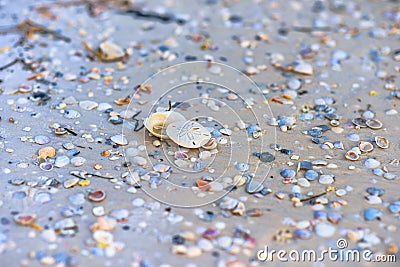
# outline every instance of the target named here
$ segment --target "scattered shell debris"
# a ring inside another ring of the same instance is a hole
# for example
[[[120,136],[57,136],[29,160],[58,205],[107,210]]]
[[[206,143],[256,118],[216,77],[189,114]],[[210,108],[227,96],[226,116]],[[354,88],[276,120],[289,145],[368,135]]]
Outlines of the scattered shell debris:
[[[339,238],[347,240],[347,250],[371,251],[372,256],[392,255],[400,258],[399,136],[400,10],[397,1],[255,1],[228,1],[206,0],[184,5],[178,1],[113,1],[103,0],[81,1],[16,1],[0,1],[0,136],[0,252],[2,266],[160,266],[208,266],[229,267],[264,266],[256,253],[267,245],[271,249],[335,249]],[[200,61],[204,69],[186,69],[184,74],[176,74],[172,66]],[[222,63],[239,70],[240,77],[229,77]],[[236,83],[236,88],[212,83],[215,77]],[[180,201],[180,207],[158,201],[163,198]],[[159,71],[163,71],[161,83],[154,83],[152,79]],[[253,82],[250,87],[242,83],[249,76]],[[193,200],[200,201],[202,205],[191,206]]]

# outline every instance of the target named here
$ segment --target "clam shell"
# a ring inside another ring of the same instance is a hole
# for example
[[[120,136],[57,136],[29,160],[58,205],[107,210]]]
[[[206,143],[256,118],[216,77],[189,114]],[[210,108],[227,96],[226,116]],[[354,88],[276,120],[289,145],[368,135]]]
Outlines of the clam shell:
[[[378,129],[382,128],[383,124],[379,120],[373,119],[369,119],[371,120],[367,120],[366,123],[367,126],[372,129]]]
[[[15,222],[21,225],[31,225],[36,219],[36,215],[34,214],[28,214],[22,213],[14,216],[14,218]]]
[[[62,127],[59,127],[55,129],[54,132],[56,135],[62,135],[67,134],[67,130],[66,129]]]
[[[385,149],[389,147],[389,141],[385,138],[381,136],[376,136],[374,139],[375,142],[378,147]]]
[[[51,171],[53,168],[53,164],[52,164],[48,162],[44,162],[40,164],[39,167],[41,170],[46,171]]]
[[[360,141],[358,144],[358,148],[359,148],[361,152],[367,153],[372,151],[374,149],[373,145],[369,142]]]
[[[88,199],[94,202],[99,202],[105,199],[106,198],[106,194],[103,190],[99,189],[101,190],[97,190],[93,192],[88,195]]]
[[[129,143],[127,139],[124,135],[120,134],[119,135],[115,135],[110,137],[111,141],[119,145],[127,145]]]
[[[347,159],[353,161],[355,161],[359,159],[359,154],[352,150],[350,150],[346,152],[345,157]]]
[[[165,139],[169,139],[168,135],[164,132],[170,123],[180,121],[186,121],[186,118],[181,114],[177,112],[173,111],[165,111],[163,112],[157,112],[152,114],[147,118],[144,121],[144,125],[148,131],[152,133],[154,136]]]
[[[166,130],[168,137],[174,141],[174,142],[183,147],[190,148],[198,148],[204,145],[211,139],[211,135],[209,131],[199,123],[191,121],[176,121],[176,122],[169,124]]]
[[[55,156],[56,155],[56,151],[53,147],[49,146],[47,147],[42,148],[38,151],[38,155],[43,158],[44,158],[44,159],[49,157],[51,158]]]
[[[352,119],[352,123],[355,125],[360,127],[363,128],[367,127],[367,120],[363,118],[354,118],[356,119]]]

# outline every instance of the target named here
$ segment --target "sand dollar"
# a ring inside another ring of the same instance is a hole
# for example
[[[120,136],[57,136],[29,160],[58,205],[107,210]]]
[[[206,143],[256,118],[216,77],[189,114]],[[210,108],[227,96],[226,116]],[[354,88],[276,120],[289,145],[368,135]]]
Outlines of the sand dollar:
[[[157,112],[152,114],[147,118],[144,121],[144,125],[148,131],[152,133],[155,136],[165,139],[169,139],[168,135],[165,132],[167,126],[173,122],[182,121],[186,121],[186,119],[183,115],[178,112],[172,111],[165,111],[163,112]]]
[[[210,132],[204,127],[200,124],[196,122],[192,121],[176,121],[176,122],[169,124],[166,130],[167,135],[176,143],[182,147],[191,148],[198,148],[206,144],[210,140],[211,136]]]

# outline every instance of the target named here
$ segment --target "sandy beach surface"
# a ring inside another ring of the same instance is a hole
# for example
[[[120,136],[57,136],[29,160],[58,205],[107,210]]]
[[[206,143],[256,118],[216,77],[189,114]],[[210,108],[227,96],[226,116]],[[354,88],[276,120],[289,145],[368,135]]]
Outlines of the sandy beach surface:
[[[44,1],[2,0],[0,6],[0,266],[191,266],[239,267],[244,266],[369,266],[398,266],[400,202],[399,189],[399,137],[400,1],[259,1],[204,0],[188,1]],[[321,260],[295,258],[304,251],[313,251],[318,256],[325,250],[337,251]],[[166,138],[159,138],[149,132],[150,123],[156,123]],[[273,250],[286,252],[281,260]],[[346,258],[346,255],[359,255],[360,259]]]

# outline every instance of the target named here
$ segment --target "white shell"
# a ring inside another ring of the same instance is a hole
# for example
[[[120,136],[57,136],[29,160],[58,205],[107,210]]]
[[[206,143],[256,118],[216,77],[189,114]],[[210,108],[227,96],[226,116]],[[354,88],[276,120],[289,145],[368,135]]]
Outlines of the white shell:
[[[152,114],[147,118],[144,121],[144,125],[148,131],[152,133],[154,136],[165,139],[169,139],[168,135],[165,134],[165,131],[169,124],[179,121],[186,121],[186,118],[181,114],[175,111],[165,111],[161,112],[157,112]]]
[[[119,145],[127,145],[128,143],[128,141],[125,136],[124,136],[120,134],[119,135],[115,135],[110,138],[113,142]]]
[[[98,107],[98,103],[97,103],[93,101],[87,100],[83,100],[85,101],[80,101],[79,104],[80,107],[85,110],[92,110]]]
[[[196,122],[190,121],[185,122],[183,121],[179,121],[170,124],[166,130],[167,134],[174,142],[183,147],[190,148],[198,148],[202,146],[207,143],[211,139],[211,135],[207,129],[200,124]]]

